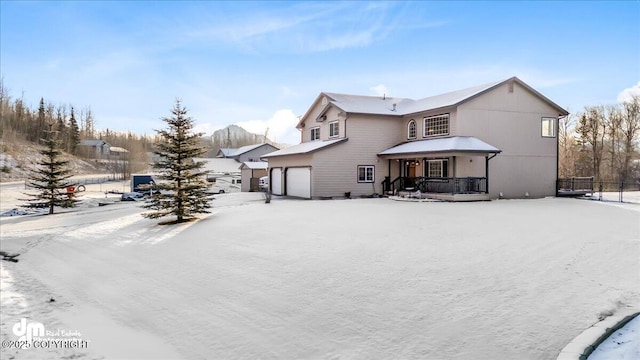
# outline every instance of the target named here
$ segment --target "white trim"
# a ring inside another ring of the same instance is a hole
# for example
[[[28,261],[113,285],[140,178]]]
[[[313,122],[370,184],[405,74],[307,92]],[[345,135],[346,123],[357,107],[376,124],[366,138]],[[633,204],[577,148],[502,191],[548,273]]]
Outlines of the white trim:
[[[318,126],[310,128],[310,141],[316,141],[320,140],[320,128],[321,127]],[[317,130],[317,136],[315,139],[314,136],[314,130]]]
[[[423,118],[423,138],[429,138],[441,136],[448,136],[450,133],[450,117],[449,113],[445,113],[447,114],[442,114]],[[432,121],[437,122],[428,127],[427,123],[428,121]],[[435,128],[434,132],[430,134],[428,132],[429,130]],[[444,131],[446,125],[446,133]]]
[[[408,124],[407,127],[407,139],[416,139],[417,137],[417,124],[415,120],[416,119],[411,119]],[[410,134],[412,133],[411,128],[413,124],[413,136]]]
[[[371,183],[375,182],[375,166],[373,165],[358,165],[357,168],[357,182],[360,183]],[[363,173],[364,176],[361,180],[360,172],[361,168],[364,172]],[[370,175],[368,171],[368,169],[371,169]]]
[[[541,136],[545,138],[555,138],[556,136],[556,126],[557,118],[553,117],[542,117],[541,120]],[[546,122],[548,125],[544,126]],[[544,131],[546,130],[547,132]]]
[[[339,122],[337,119],[336,121],[332,121],[328,123],[329,127],[329,138],[334,138],[339,136],[340,134],[340,129]],[[334,125],[336,126],[337,130],[337,131],[335,134],[333,133]]]

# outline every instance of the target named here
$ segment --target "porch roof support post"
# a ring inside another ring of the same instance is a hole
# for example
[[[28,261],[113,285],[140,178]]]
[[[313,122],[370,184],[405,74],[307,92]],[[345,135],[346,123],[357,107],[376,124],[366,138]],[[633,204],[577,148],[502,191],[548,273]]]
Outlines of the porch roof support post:
[[[489,193],[489,156],[487,155],[485,155],[485,170],[486,186],[485,193]]]
[[[492,156],[489,156],[489,154],[485,155],[485,172],[486,184],[486,188],[485,193],[489,194],[489,160],[490,160],[496,156],[497,156],[497,153],[493,153]]]
[[[458,193],[456,177],[456,158],[455,154],[452,158],[453,162],[453,194],[454,194]]]

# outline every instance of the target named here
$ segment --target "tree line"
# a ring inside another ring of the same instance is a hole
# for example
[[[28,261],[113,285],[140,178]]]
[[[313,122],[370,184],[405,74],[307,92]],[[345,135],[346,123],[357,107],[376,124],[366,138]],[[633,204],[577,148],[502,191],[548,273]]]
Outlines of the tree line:
[[[640,96],[635,96],[621,104],[588,106],[582,111],[559,120],[559,178],[594,176],[596,181],[603,181],[632,184],[640,177],[639,149],[640,131]]]
[[[60,142],[60,148],[67,153],[74,155],[83,155],[78,146],[82,140],[102,140],[113,146],[125,148],[128,152],[128,159],[133,171],[142,171],[148,167],[149,160],[148,153],[152,151],[153,137],[134,134],[130,132],[120,132],[107,129],[103,130],[96,129],[96,120],[89,106],[78,108],[70,104],[60,104],[56,105],[41,98],[38,105],[37,109],[32,109],[25,105],[23,98],[12,98],[2,80],[0,78],[0,138],[9,142],[17,140],[24,140],[45,146],[49,132],[55,133],[55,140]]]

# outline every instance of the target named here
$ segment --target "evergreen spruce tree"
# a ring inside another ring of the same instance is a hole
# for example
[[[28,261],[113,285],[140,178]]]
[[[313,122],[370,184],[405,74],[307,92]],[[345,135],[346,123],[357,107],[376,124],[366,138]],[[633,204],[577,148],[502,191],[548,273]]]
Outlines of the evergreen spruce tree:
[[[54,214],[54,206],[67,207],[73,207],[78,200],[67,194],[66,189],[73,184],[67,181],[72,175],[71,171],[68,167],[69,162],[61,158],[62,152],[60,143],[50,125],[50,129],[45,132],[46,138],[42,140],[46,148],[39,152],[44,156],[41,161],[37,163],[38,167],[34,169],[28,179],[29,186],[35,188],[37,192],[33,194],[25,194],[31,197],[28,201],[27,207],[34,208],[49,208],[49,214]]]
[[[210,204],[206,192],[207,186],[203,170],[204,162],[196,162],[193,158],[202,156],[207,149],[199,145],[199,138],[204,134],[200,133],[192,133],[194,123],[192,118],[187,117],[187,110],[181,105],[180,100],[176,100],[171,117],[161,119],[169,125],[167,130],[156,130],[160,140],[156,145],[155,153],[157,158],[152,167],[159,172],[159,183],[154,186],[152,194],[147,200],[143,207],[153,211],[142,214],[148,218],[157,218],[174,215],[178,218],[175,222],[189,221],[194,218],[193,214],[204,213],[209,213]]]
[[[76,154],[77,147],[80,142],[80,132],[78,124],[75,118],[74,109],[72,106],[71,110],[69,126],[69,132],[68,149],[71,154]]]

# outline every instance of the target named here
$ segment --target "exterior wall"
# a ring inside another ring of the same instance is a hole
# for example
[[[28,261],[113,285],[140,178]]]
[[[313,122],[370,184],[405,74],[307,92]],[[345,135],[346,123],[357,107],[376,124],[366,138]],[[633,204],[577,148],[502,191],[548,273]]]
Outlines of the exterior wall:
[[[278,150],[277,148],[269,144],[265,144],[252,150],[242,154],[238,156],[236,160],[242,163],[248,161],[260,161],[260,157],[271,152]]]
[[[249,190],[250,184],[250,180],[252,176],[252,170],[247,168],[243,168],[241,171],[241,181],[242,179],[241,186],[241,191],[244,192],[248,192]]]
[[[489,161],[489,191],[493,199],[501,193],[506,197],[525,197],[526,192],[532,197],[555,196],[555,183],[557,176],[557,137],[547,138],[541,136],[541,117],[558,117],[558,111],[547,103],[516,83],[513,84],[513,92],[509,93],[509,84],[507,83],[459,106],[458,111],[457,136],[474,136],[502,150],[501,154]],[[469,165],[470,170],[483,169],[483,165],[474,159],[473,165]]]
[[[343,197],[345,192],[350,192],[352,196],[382,194],[382,182],[389,173],[388,161],[378,157],[377,153],[404,141],[404,136],[405,123],[399,118],[380,116],[358,115],[351,115],[346,120],[346,134],[348,138],[346,142],[324,149],[313,154],[314,158],[312,172],[312,197]],[[358,183],[357,175],[357,165],[370,165],[375,166],[374,183]]]
[[[455,173],[456,177],[485,177],[485,160],[484,156],[456,156],[456,166]],[[449,161],[450,170],[453,171],[453,161],[451,158]],[[453,176],[453,172],[449,172],[451,178]],[[493,178],[495,174],[488,174]],[[490,161],[490,166],[492,165],[491,161],[497,159],[495,158]]]
[[[241,171],[241,180],[242,178],[241,187],[241,192],[247,192],[251,191],[251,178],[259,178],[267,175],[267,170],[261,169],[254,169],[254,170],[247,168],[243,168]]]
[[[320,140],[325,140],[341,138],[345,138],[345,115],[338,108],[331,106],[325,114],[326,120],[319,122],[315,120],[319,116],[321,108],[323,108],[319,103],[317,108],[312,111],[310,116],[304,122],[305,126],[302,130],[302,142],[306,142],[311,141],[311,128],[320,127]],[[329,123],[333,122],[338,120],[339,124],[339,136],[329,138]]]

